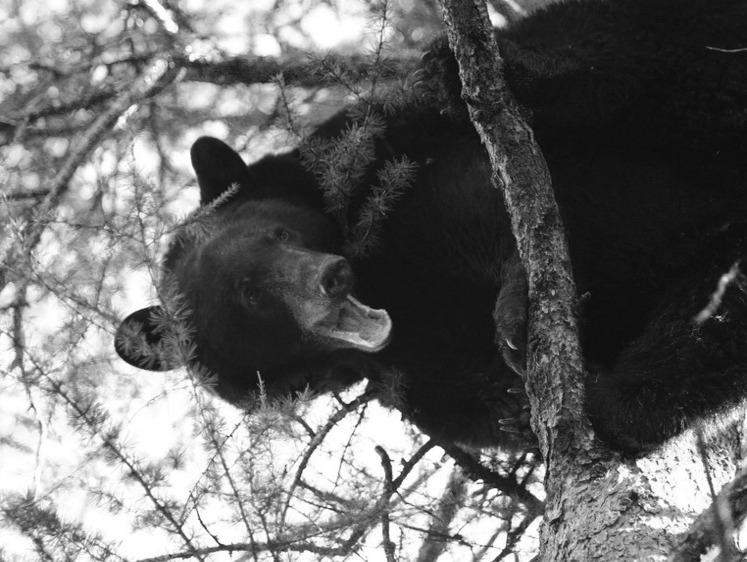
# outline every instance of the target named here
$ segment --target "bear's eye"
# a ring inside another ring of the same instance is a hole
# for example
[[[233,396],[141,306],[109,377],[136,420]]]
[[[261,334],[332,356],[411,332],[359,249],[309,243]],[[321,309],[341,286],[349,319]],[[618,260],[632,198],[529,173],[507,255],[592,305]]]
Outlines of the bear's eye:
[[[246,282],[241,285],[241,297],[243,301],[247,306],[252,307],[256,307],[260,304],[262,296],[262,290],[256,286]]]
[[[289,241],[290,235],[289,231],[281,227],[276,227],[272,232],[272,237],[276,240],[283,242]]]

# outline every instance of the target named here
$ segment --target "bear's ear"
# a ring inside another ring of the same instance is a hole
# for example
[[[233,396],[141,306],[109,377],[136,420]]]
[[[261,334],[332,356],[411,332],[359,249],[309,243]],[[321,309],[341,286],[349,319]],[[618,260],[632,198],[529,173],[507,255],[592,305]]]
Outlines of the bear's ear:
[[[120,325],[116,333],[114,343],[117,354],[125,361],[131,365],[142,369],[154,371],[165,371],[177,367],[168,363],[164,357],[163,330],[158,328],[156,318],[163,315],[161,306],[151,306],[139,310],[129,315]]]
[[[233,149],[223,142],[213,137],[200,137],[191,147],[191,159],[193,167],[196,173],[200,189],[202,206],[208,204],[218,197],[233,184],[247,186],[249,176],[246,165],[242,159]]]

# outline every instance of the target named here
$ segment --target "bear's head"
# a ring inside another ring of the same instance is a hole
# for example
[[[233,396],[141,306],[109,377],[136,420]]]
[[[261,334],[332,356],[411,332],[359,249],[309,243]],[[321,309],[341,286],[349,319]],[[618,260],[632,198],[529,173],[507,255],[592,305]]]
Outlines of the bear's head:
[[[202,367],[217,378],[217,392],[234,403],[245,401],[261,382],[264,391],[271,398],[310,386],[312,390],[327,390],[316,367],[330,365],[330,357],[337,353],[376,352],[387,346],[392,324],[386,311],[370,309],[352,297],[354,274],[349,262],[338,254],[342,243],[336,223],[322,212],[322,199],[315,178],[303,168],[294,154],[270,156],[248,167],[237,153],[218,139],[203,137],[194,143],[190,156],[200,185],[201,207],[178,230],[164,259],[164,279],[162,294],[175,294],[170,303],[140,309],[124,319],[115,338],[115,350],[127,363],[149,370],[168,370],[185,362]]]

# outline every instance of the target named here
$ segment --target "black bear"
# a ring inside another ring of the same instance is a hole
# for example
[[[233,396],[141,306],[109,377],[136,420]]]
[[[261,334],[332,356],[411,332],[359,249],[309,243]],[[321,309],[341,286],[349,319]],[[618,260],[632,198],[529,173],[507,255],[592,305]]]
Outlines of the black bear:
[[[342,256],[345,240],[338,220],[327,211],[319,177],[300,162],[305,149],[269,156],[248,167],[234,151],[217,139],[201,138],[192,147],[192,160],[200,186],[202,207],[211,214],[211,223],[196,234],[185,225],[163,260],[166,277],[174,279],[193,332],[193,361],[217,376],[216,392],[233,403],[245,405],[260,386],[269,398],[309,389],[319,392],[338,390],[366,377],[382,398],[431,435],[454,442],[511,446],[512,434],[527,435],[525,397],[521,394],[526,312],[526,284],[500,194],[491,186],[489,162],[461,102],[456,64],[442,43],[424,57],[421,83],[413,89],[420,102],[386,113],[367,173],[352,177],[350,213],[380,179],[385,162],[405,156],[414,168],[411,183],[385,216],[375,249],[361,256]],[[742,0],[587,0],[552,5],[498,33],[508,85],[526,113],[548,164],[567,233],[579,298],[577,309],[588,372],[587,408],[598,433],[615,448],[635,452],[655,446],[699,419],[738,403],[747,392],[747,294],[743,273],[747,242],[747,3]],[[130,364],[156,370],[175,367],[165,348],[163,310],[157,306],[139,310],[125,320],[116,337],[116,350]],[[351,130],[354,112],[343,112],[320,128],[313,143]],[[718,280],[736,264],[737,272],[704,322],[694,321],[718,286]]]

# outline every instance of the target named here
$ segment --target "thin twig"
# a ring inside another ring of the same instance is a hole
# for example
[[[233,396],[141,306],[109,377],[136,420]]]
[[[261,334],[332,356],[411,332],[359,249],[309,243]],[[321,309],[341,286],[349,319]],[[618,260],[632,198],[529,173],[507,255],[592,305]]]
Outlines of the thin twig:
[[[117,460],[127,469],[127,473],[141,486],[145,495],[157,510],[171,526],[173,530],[183,541],[194,557],[202,560],[202,557],[181,523],[176,520],[169,506],[156,496],[152,487],[140,469],[137,463],[127,456],[116,441],[116,432],[104,432],[94,403],[83,405],[65,390],[62,383],[58,381],[38,365],[37,369],[47,382],[53,394],[63,399],[78,418],[83,421],[100,440],[106,449],[110,451]]]
[[[374,450],[380,457],[382,466],[384,470],[384,489],[383,496],[381,500],[382,505],[388,503],[389,499],[394,492],[391,460],[383,447],[377,445]],[[388,562],[395,562],[395,546],[390,537],[390,521],[388,509],[383,509],[381,513],[381,519],[384,551]]]
[[[140,102],[153,96],[160,92],[183,75],[182,70],[168,59],[158,59],[133,87],[116,98],[108,109],[101,114],[68,152],[59,170],[50,183],[47,194],[40,206],[38,215],[39,219],[31,224],[21,244],[14,244],[2,261],[6,263],[11,262],[13,257],[32,252],[37,246],[46,227],[48,218],[52,216],[63,195],[67,192],[70,181],[77,170],[87,159],[93,150],[101,144],[101,139],[112,130],[126,113],[132,111]],[[2,289],[6,280],[0,275],[0,289]]]
[[[510,497],[514,498],[524,504],[529,512],[536,516],[541,515],[544,511],[546,505],[523,486],[518,484],[514,478],[509,478],[496,473],[483,465],[470,454],[459,447],[448,443],[438,443],[455,461],[462,469],[467,476],[475,480],[481,480]]]
[[[392,494],[396,493],[405,479],[424,455],[437,444],[431,439],[422,446],[402,465],[402,469],[398,477],[392,481],[391,490]],[[353,531],[344,544],[344,549],[349,550],[356,544],[365,533],[368,528],[368,517],[360,517],[361,521],[353,530]],[[376,515],[386,508],[391,496],[382,496],[376,503],[371,511],[371,515]]]
[[[284,527],[290,503],[294,496],[294,492],[301,482],[305,470],[311,457],[321,444],[332,429],[345,417],[351,412],[372,399],[373,395],[371,392],[365,392],[350,403],[343,403],[343,406],[331,415],[323,427],[316,431],[299,462],[294,479],[286,495],[278,527],[281,531]]]
[[[728,272],[722,275],[719,279],[716,290],[711,295],[708,304],[695,316],[694,321],[697,324],[702,324],[717,313],[727,289],[733,284],[739,283],[743,275],[740,268],[740,261],[736,261],[731,267]]]
[[[724,499],[719,497],[716,493],[708,460],[707,448],[705,442],[702,425],[698,424],[695,429],[697,450],[704,468],[704,471],[712,501],[710,508],[712,513],[712,519],[715,529],[717,542],[720,547],[720,552],[717,559],[720,562],[728,562],[738,559],[739,553],[733,543],[732,537],[734,537],[734,527],[728,504]]]

